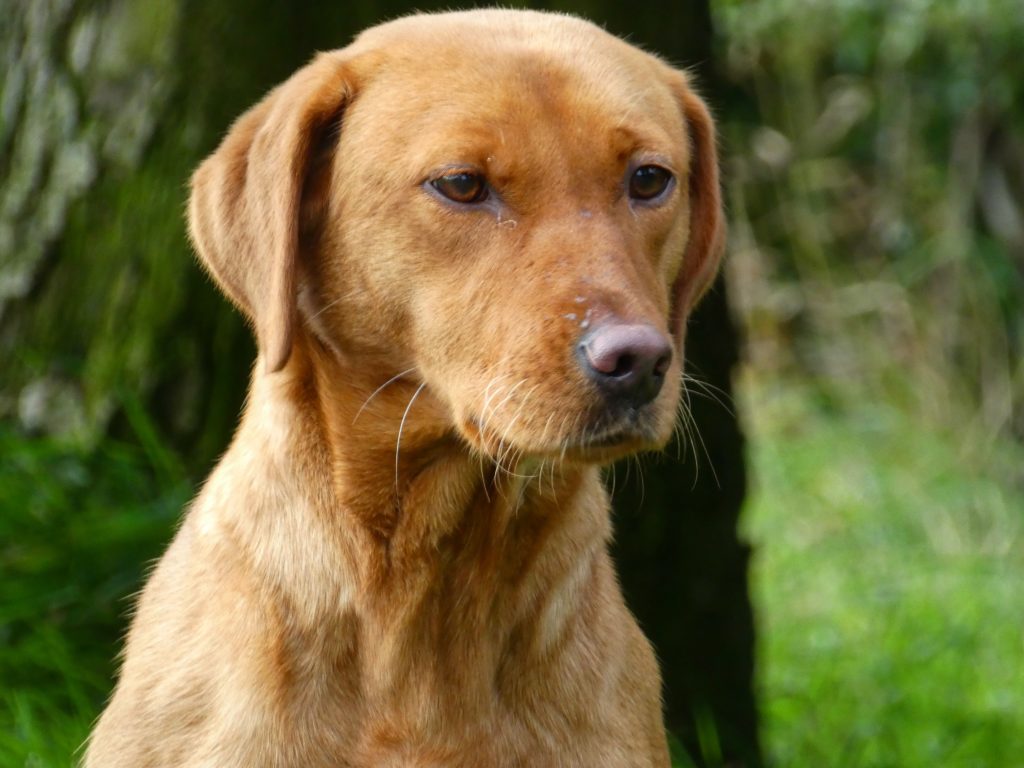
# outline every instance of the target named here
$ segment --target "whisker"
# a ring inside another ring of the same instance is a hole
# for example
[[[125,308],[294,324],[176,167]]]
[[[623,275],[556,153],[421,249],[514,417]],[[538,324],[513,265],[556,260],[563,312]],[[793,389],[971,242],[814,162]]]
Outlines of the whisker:
[[[400,373],[389,379],[381,385],[369,395],[360,407],[354,417],[352,423],[354,424],[364,410],[369,405],[370,401],[388,386],[403,377],[413,372],[417,369],[413,367]]]
[[[682,449],[682,455],[679,461],[685,461],[690,454],[690,449],[693,445],[694,478],[692,482],[691,489],[696,487],[700,476],[700,457],[696,449],[697,443],[694,434],[694,421],[691,409],[689,393],[684,380],[683,389],[683,395],[680,401],[679,418],[679,423],[684,439],[680,444]]]
[[[599,468],[599,476],[603,485],[610,498],[613,492],[613,463]]]
[[[688,458],[691,438],[689,429],[690,409],[690,393],[684,380],[682,387],[681,396],[678,404],[674,432],[678,435],[676,459],[682,463]]]
[[[499,439],[499,449],[495,458],[496,468],[500,468],[507,476],[530,481],[531,477],[513,471],[512,466],[506,468],[504,464],[506,459],[513,456],[516,466],[522,457],[522,450],[516,447],[514,443],[508,442],[508,434],[522,415],[531,396],[541,384],[537,383],[523,397],[512,419],[507,422]],[[506,404],[511,397],[511,391],[495,409],[495,412]],[[512,388],[514,390],[527,380],[523,379]]]
[[[729,415],[735,417],[732,398],[728,392],[706,381],[685,372],[682,379],[684,387],[688,384],[692,384],[699,389],[692,394],[703,397],[717,404],[729,413]]]
[[[563,431],[562,434],[571,435],[576,432],[581,417],[579,413],[578,413],[573,416],[571,427],[568,431]],[[559,465],[564,462],[566,453],[569,447],[569,440],[563,440],[562,442],[559,460]],[[586,430],[584,430],[584,439],[585,437]],[[585,443],[585,438],[583,442]]]
[[[494,411],[491,407],[492,398],[496,396],[500,389],[491,394],[491,387],[497,384],[503,378],[505,378],[506,374],[498,374],[490,379],[484,389],[483,394],[483,401],[481,406],[480,423],[484,425]]]
[[[697,439],[694,444],[695,454],[695,467],[699,468],[699,456],[696,451],[697,444],[699,443],[715,481],[716,487],[721,488],[721,484],[705,441],[700,431],[699,426],[693,416],[691,411],[687,409],[686,413],[689,424],[692,426],[693,433]],[[697,481],[695,477],[695,486]]]
[[[491,499],[486,478],[485,471],[484,472],[486,458],[483,453],[478,453],[477,458],[477,462],[480,474],[481,484],[486,500],[490,503]]]
[[[497,413],[500,408],[504,407],[514,394],[519,387],[528,380],[524,378],[511,387],[509,389],[504,398],[493,408],[493,412]],[[535,385],[534,389],[536,389]]]
[[[311,322],[317,319],[325,312],[349,298],[349,295],[343,294],[334,300],[321,307],[321,309],[311,316],[307,322]]]
[[[638,508],[642,508],[645,500],[646,493],[645,474],[638,455],[634,454],[629,457],[629,464],[635,464],[638,477],[638,481],[640,488],[640,496]]]
[[[399,475],[400,445],[402,434],[407,417],[414,402],[425,387],[427,383],[423,381],[412,396],[404,411],[400,424],[396,441],[395,462],[395,489],[397,495],[399,492]]]

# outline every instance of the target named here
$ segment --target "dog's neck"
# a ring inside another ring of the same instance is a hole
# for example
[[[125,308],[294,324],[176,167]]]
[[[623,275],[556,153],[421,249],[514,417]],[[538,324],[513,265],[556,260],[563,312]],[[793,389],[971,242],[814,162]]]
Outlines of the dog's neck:
[[[523,465],[500,468],[472,453],[448,426],[440,404],[423,391],[411,402],[420,385],[397,381],[385,387],[313,349],[298,347],[285,371],[275,374],[256,373],[242,430],[261,429],[284,494],[307,495],[301,508],[312,551],[348,575],[350,584],[337,586],[343,600],[292,594],[290,604],[312,606],[299,621],[320,626],[331,619],[320,612],[339,611],[355,619],[361,641],[375,643],[374,668],[363,670],[362,684],[390,698],[410,680],[424,682],[424,671],[411,668],[429,659],[430,675],[442,675],[428,695],[487,696],[501,668],[512,658],[549,657],[580,610],[587,610],[595,576],[612,584],[605,548],[610,526],[605,495],[595,466],[548,465],[534,477],[525,477]],[[304,489],[287,482],[292,462],[296,476],[315,479]],[[274,562],[311,557],[308,552],[280,553]],[[292,576],[281,583],[303,583]],[[307,583],[325,583],[321,575]]]

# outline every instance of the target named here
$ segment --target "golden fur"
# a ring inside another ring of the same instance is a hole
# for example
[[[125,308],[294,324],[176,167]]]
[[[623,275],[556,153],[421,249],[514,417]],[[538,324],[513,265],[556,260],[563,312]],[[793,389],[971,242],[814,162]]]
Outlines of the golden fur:
[[[669,766],[655,655],[624,603],[609,556],[609,506],[598,466],[627,453],[662,445],[674,428],[682,355],[675,354],[661,393],[625,429],[601,432],[599,404],[573,353],[583,330],[610,319],[654,325],[681,349],[685,317],[716,271],[722,236],[714,131],[706,110],[680,72],[578,18],[533,12],[490,10],[411,16],[371,29],[342,50],[321,54],[241,117],[193,178],[188,221],[203,264],[254,325],[260,349],[245,412],[233,442],[201,491],[138,601],[117,689],[90,739],[85,764],[91,768],[313,766]],[[424,183],[448,166],[482,168],[501,201],[467,210],[433,195]],[[663,205],[635,206],[621,189],[630,164],[654,156],[679,180]]]

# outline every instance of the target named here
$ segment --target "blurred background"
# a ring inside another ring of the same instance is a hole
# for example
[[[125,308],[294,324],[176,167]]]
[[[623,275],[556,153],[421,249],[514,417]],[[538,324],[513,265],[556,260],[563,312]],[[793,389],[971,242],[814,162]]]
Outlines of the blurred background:
[[[637,502],[628,478],[615,496],[626,594],[664,660],[677,765],[882,766],[1023,766],[1024,739],[1024,0],[696,0],[628,7],[601,0],[513,4],[577,13],[693,69],[718,118],[731,241],[724,279],[693,322],[691,401],[701,436],[677,462],[650,459],[648,500]],[[292,4],[267,0],[0,0],[0,640],[0,766],[69,766],[109,692],[120,634],[145,570],[166,544],[182,509],[232,434],[254,352],[248,331],[195,265],[183,232],[187,176],[240,112],[320,49],[340,47],[359,29],[411,10],[411,3],[376,1]]]

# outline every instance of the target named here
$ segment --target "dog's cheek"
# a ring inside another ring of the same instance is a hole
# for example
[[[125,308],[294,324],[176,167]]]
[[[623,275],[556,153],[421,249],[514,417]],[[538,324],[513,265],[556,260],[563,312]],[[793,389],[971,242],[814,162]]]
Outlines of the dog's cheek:
[[[347,178],[336,191],[323,236],[315,253],[311,254],[310,283],[317,288],[313,311],[321,313],[317,323],[328,326],[338,345],[355,352],[366,351],[409,367],[412,354],[409,332],[411,305],[424,278],[416,255],[424,249],[420,233],[394,212],[399,203],[378,193],[378,204],[373,206],[374,194]],[[376,348],[365,346],[371,339]]]
[[[542,329],[531,321],[518,300],[518,290],[506,281],[495,281],[485,264],[466,265],[446,281],[426,281],[418,287],[413,317],[413,334],[417,364],[432,388],[448,403],[456,426],[472,443],[482,422],[486,422],[489,432],[506,433],[514,413],[519,411],[519,423],[532,419],[534,412],[519,408],[523,393],[534,390],[534,406],[551,403],[550,392],[538,392],[536,386],[550,380],[552,371],[543,369],[544,362],[553,356]]]

